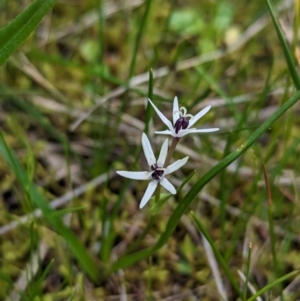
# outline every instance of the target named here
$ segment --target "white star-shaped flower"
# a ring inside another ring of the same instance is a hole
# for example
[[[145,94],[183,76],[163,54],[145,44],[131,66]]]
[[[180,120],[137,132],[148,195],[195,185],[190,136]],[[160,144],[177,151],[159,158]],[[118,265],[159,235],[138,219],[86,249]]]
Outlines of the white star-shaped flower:
[[[173,123],[165,117],[165,116],[154,104],[150,99],[148,99],[150,103],[153,107],[160,118],[163,122],[169,129],[164,131],[155,131],[156,134],[170,135],[177,138],[180,138],[190,133],[205,133],[214,132],[219,130],[219,128],[201,129],[191,128],[194,124],[210,110],[211,106],[208,106],[203,109],[194,116],[190,114],[186,114],[187,112],[186,108],[184,107],[179,108],[178,102],[178,98],[175,96],[173,104]]]
[[[167,180],[165,176],[172,173],[182,167],[187,161],[189,157],[184,158],[176,161],[165,168],[163,167],[167,156],[168,148],[168,139],[165,140],[163,144],[159,155],[158,160],[156,160],[150,143],[148,138],[144,132],[142,135],[142,145],[146,159],[151,170],[150,172],[146,171],[139,172],[129,171],[115,171],[120,175],[124,177],[136,180],[151,180],[140,203],[139,208],[143,208],[149,200],[153,194],[159,182],[167,191],[168,191],[172,194],[176,194],[176,190],[174,186]]]

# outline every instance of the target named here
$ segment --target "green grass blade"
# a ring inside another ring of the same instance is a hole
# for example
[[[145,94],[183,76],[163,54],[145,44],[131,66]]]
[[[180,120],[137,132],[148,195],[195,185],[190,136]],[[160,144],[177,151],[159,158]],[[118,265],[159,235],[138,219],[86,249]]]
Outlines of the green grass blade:
[[[256,300],[257,297],[262,295],[262,294],[266,292],[275,286],[298,274],[300,273],[298,270],[291,272],[281,277],[270,283],[263,288],[254,295],[245,301],[251,301]]]
[[[154,252],[153,248],[149,248],[135,253],[134,254],[126,255],[122,257],[114,264],[111,267],[108,271],[108,274],[112,273],[123,267],[129,267],[136,263],[137,262],[152,255]],[[108,275],[103,275],[106,276]]]
[[[152,108],[151,104],[147,101],[146,114],[145,127],[144,131],[148,136],[149,127],[149,123],[151,119],[152,115]],[[152,101],[153,99],[153,82],[154,84],[153,76],[153,72],[151,68],[149,71],[149,77],[148,94],[148,99],[149,97]]]
[[[112,267],[112,271],[128,266],[128,262],[129,264],[136,262],[144,256],[148,256],[163,246],[169,239],[187,208],[206,184],[224,169],[244,153],[269,127],[291,107],[297,102],[300,97],[300,90],[296,94],[287,101],[271,116],[235,151],[231,153],[217,164],[200,179],[192,188],[178,205],[169,220],[164,233],[160,237],[155,245],[151,248],[145,251],[139,252],[125,256],[115,263]]]
[[[49,206],[48,201],[40,191],[38,188],[30,179],[13,152],[8,146],[5,141],[2,133],[0,131],[0,154],[11,168],[16,176],[22,187],[28,196],[32,203],[42,211],[44,216],[56,231],[59,234],[65,239],[74,255],[91,278],[97,279],[98,275],[98,270],[93,259],[87,251],[83,245],[78,239],[76,235],[68,228],[64,225],[60,218],[55,214],[56,212]]]
[[[53,214],[58,217],[62,217],[66,215],[67,214],[72,213],[77,211],[81,211],[87,208],[84,206],[79,206],[77,207],[72,207],[59,210],[56,210]]]
[[[152,0],[147,0],[146,2],[146,6],[144,14],[140,23],[139,29],[135,42],[132,59],[130,64],[128,80],[129,81],[133,75],[136,63],[136,61],[140,44],[144,31],[146,27],[146,23],[149,15],[150,9],[152,2]]]
[[[288,46],[286,42],[278,22],[275,16],[275,14],[272,6],[270,0],[265,0],[268,6],[273,23],[279,39],[281,44],[282,49],[284,53],[288,68],[293,81],[296,88],[298,91],[300,88],[300,79],[298,75],[297,71],[295,67],[294,59],[293,59]]]
[[[8,58],[21,44],[30,34],[37,26],[46,14],[55,4],[56,0],[36,0],[24,11],[21,13],[12,21],[0,30],[0,65],[2,65]]]

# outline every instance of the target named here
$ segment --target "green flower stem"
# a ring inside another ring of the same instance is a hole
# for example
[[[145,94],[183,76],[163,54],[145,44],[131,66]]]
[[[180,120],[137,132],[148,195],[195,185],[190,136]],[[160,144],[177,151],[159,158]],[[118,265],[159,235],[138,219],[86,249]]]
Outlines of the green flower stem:
[[[180,139],[181,138],[173,137],[173,139],[167,155],[167,158],[166,159],[163,167],[167,167],[168,166],[171,159],[178,143]]]
[[[152,115],[152,107],[149,101],[147,101],[146,114],[145,126],[144,131],[147,134],[145,135],[149,135],[149,125]],[[154,82],[153,77],[153,71],[151,68],[149,71],[149,76],[148,93],[148,97],[149,99],[153,99],[153,86]]]
[[[159,182],[157,188],[155,192],[155,197],[156,203],[159,201],[160,197],[160,192],[161,188],[160,190],[161,186]]]

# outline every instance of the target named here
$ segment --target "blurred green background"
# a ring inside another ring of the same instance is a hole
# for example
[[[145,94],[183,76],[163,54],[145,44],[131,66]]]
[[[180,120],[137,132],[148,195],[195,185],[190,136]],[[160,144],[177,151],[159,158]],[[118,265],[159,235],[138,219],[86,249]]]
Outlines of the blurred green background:
[[[0,70],[0,154],[0,300],[240,300],[220,262],[193,220],[191,209],[205,226],[246,299],[262,288],[299,267],[299,198],[300,188],[299,165],[299,106],[298,102],[275,123],[241,156],[215,177],[202,189],[182,216],[167,242],[156,250],[150,250],[162,236],[174,211],[200,178],[221,160],[240,147],[253,132],[295,93],[282,47],[264,1],[207,0],[176,1],[142,0],[112,1],[66,0],[57,2],[27,39],[9,58]],[[157,153],[164,138],[154,134],[154,130],[165,130],[161,120],[146,106],[149,95],[162,112],[171,118],[173,97],[178,96],[180,104],[188,109],[188,113],[195,114],[209,104],[213,109],[195,126],[199,128],[220,127],[220,132],[204,135],[190,135],[183,138],[176,150],[174,159],[190,156],[188,163],[169,179],[180,191],[172,198],[163,190],[162,201],[157,208],[153,199],[142,211],[137,208],[147,186],[146,182],[127,180],[115,174],[115,170],[145,170],[147,166],[140,144],[141,134],[145,129]],[[272,1],[296,68],[299,61],[299,1]],[[299,277],[292,277],[274,287],[257,300],[296,300],[300,298]],[[32,3],[28,0],[2,1],[0,5],[0,27],[5,26]],[[245,281],[253,286],[245,293]],[[148,80],[152,69],[153,80]]]

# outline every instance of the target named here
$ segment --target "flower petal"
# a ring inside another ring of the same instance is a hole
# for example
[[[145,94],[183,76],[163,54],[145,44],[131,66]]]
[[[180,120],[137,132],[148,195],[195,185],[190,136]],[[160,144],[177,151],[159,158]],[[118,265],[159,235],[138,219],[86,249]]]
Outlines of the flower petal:
[[[150,103],[153,107],[160,118],[163,122],[169,129],[171,132],[173,128],[173,127],[172,123],[163,115],[150,99],[148,97],[148,99]]]
[[[171,135],[173,135],[173,131],[167,130],[163,131],[155,131],[156,134]]]
[[[192,132],[195,133],[205,133],[214,132],[220,130],[219,128],[211,128],[207,129],[193,129]]]
[[[146,180],[150,178],[151,173],[145,171],[141,172],[127,171],[116,171],[116,173],[122,176],[130,179],[139,180]]]
[[[158,182],[156,181],[151,181],[148,185],[148,186],[140,203],[139,207],[140,209],[144,207],[149,200],[153,194],[153,193],[155,190],[158,184]]]
[[[188,161],[189,157],[188,156],[184,158],[176,161],[167,167],[164,174],[166,175],[172,173],[180,168]]]
[[[168,148],[168,139],[166,139],[163,144],[161,148],[161,149],[158,160],[157,159],[157,163],[158,167],[163,167],[167,156]]]
[[[156,161],[151,145],[149,140],[146,134],[144,132],[142,135],[142,145],[144,152],[145,156],[149,166],[151,166],[156,163]]]
[[[161,185],[168,191],[172,194],[176,194],[176,190],[174,186],[165,178],[163,178],[160,182]]]
[[[211,106],[207,106],[194,116],[189,122],[189,128],[191,127],[202,117],[210,110]]]
[[[178,99],[176,95],[173,102],[173,125],[175,126],[176,121],[180,118],[179,110]]]
[[[182,137],[188,134],[193,133],[207,133],[214,132],[219,130],[219,128],[202,129],[198,129],[194,128],[192,129],[182,130],[178,133],[180,137]]]

